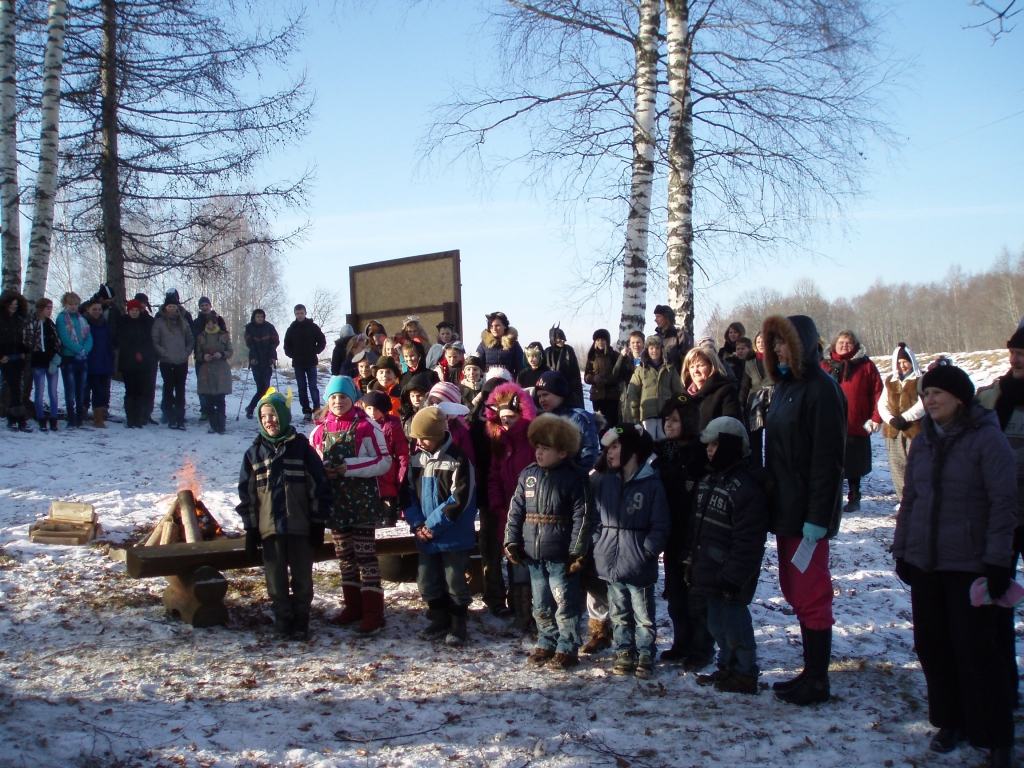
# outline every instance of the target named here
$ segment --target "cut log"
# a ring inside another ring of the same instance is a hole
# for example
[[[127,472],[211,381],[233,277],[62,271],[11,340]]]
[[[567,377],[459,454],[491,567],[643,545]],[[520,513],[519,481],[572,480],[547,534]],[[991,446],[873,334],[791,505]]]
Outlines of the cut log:
[[[180,527],[175,523],[168,522],[164,524],[160,542],[161,546],[175,543],[180,540]]]
[[[228,588],[228,582],[221,573],[211,566],[201,566],[191,571],[175,576],[167,576],[168,585],[163,594],[163,602],[168,612],[176,613],[187,623],[195,627],[206,627],[227,624],[228,612],[223,600]]]
[[[183,490],[178,493],[177,499],[185,541],[187,543],[196,543],[202,541],[202,534],[200,529],[196,512],[196,503],[194,495],[191,490]]]
[[[155,546],[159,544],[166,521],[162,520],[154,527],[151,533],[141,546]]]

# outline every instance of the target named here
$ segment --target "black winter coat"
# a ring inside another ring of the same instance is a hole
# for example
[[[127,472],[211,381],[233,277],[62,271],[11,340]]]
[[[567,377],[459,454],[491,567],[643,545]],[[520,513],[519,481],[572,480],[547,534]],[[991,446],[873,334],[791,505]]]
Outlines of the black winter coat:
[[[249,361],[256,360],[256,367],[268,367],[277,361],[277,350],[280,344],[280,337],[274,325],[265,321],[261,325],[251,321],[245,326],[244,337],[247,348]]]
[[[745,605],[750,603],[755,592],[765,548],[768,519],[768,502],[764,487],[767,479],[763,474],[757,475],[749,467],[748,460],[744,459],[724,471],[706,474],[699,482],[694,503],[694,512],[690,538],[692,542],[689,586],[694,593],[721,599],[729,592],[731,604]]]
[[[529,389],[536,386],[539,379],[544,372],[550,370],[543,360],[536,370],[528,365],[519,372],[516,378],[516,383],[521,387],[525,389]]]
[[[584,408],[584,403],[581,374],[578,360],[574,349],[567,343],[561,347],[549,346],[545,351],[545,362],[549,369],[560,372],[565,378],[568,384],[568,395],[566,399],[567,404],[576,408]]]
[[[765,320],[764,335],[778,334],[787,340],[794,361],[788,373],[780,374],[774,351],[769,344],[766,349],[765,364],[769,375],[777,384],[766,419],[765,466],[771,476],[774,488],[770,498],[770,531],[781,536],[802,537],[803,523],[808,522],[826,528],[829,539],[838,533],[841,518],[843,475],[847,420],[845,398],[838,384],[821,369],[817,329],[812,319],[805,316],[774,317]]]
[[[25,328],[28,316],[28,304],[26,299],[16,292],[12,291],[6,291],[0,297],[0,357],[18,354],[23,355],[29,351],[25,342]],[[8,315],[7,306],[14,300],[19,301],[14,315]]]
[[[743,412],[735,384],[727,379],[721,374],[714,372],[708,378],[698,392],[695,398],[699,405],[701,413],[701,430],[705,428],[712,419],[724,416],[728,416],[743,421]]]
[[[292,359],[293,367],[312,367],[317,365],[319,354],[326,348],[326,338],[317,324],[308,317],[301,321],[293,321],[286,332],[284,339],[284,353]]]
[[[653,465],[659,473],[667,495],[671,525],[668,544],[665,551],[666,562],[681,563],[689,553],[689,536],[692,518],[693,499],[697,483],[702,476],[708,462],[706,446],[697,438],[687,443],[681,443],[675,440],[662,440],[655,444],[656,459]]]
[[[557,562],[565,562],[587,553],[590,542],[593,508],[593,499],[586,471],[568,459],[551,468],[545,470],[533,462],[521,474],[510,504],[504,544],[516,543],[523,545],[526,557],[532,560],[547,560]]]
[[[118,370],[124,372],[150,370],[158,358],[152,340],[152,326],[154,321],[152,317],[145,313],[141,313],[137,319],[133,319],[127,314],[122,315],[119,319],[116,331],[116,342],[118,349]]]

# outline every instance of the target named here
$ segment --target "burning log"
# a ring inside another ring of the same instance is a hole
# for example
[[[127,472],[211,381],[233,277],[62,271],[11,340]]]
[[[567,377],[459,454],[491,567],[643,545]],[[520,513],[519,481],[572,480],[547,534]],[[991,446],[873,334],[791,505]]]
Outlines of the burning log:
[[[159,544],[164,545],[174,543],[180,540],[180,526],[173,522],[166,522],[162,524],[163,530]]]
[[[185,542],[190,543],[195,543],[203,540],[196,512],[196,501],[193,492],[187,489],[178,492],[177,501]]]

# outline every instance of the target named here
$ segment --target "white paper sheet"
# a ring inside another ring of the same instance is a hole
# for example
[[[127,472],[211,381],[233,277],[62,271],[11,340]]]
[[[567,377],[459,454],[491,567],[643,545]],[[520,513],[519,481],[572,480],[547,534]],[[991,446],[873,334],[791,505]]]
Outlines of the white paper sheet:
[[[805,538],[803,538],[791,561],[800,573],[804,573],[807,569],[810,563],[817,544]]]

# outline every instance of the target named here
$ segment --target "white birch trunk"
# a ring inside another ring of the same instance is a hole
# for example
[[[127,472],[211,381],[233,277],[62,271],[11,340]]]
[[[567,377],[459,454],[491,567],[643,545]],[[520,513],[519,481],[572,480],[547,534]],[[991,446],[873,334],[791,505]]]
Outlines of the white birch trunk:
[[[636,59],[633,153],[629,212],[624,253],[622,307],[618,339],[621,345],[627,341],[630,332],[644,329],[646,312],[649,227],[654,169],[657,78],[658,70],[658,37],[661,13],[660,0],[642,0],[640,7],[640,21],[638,37],[635,43]]]
[[[669,99],[669,138],[668,155],[669,165],[667,207],[667,258],[668,304],[676,312],[676,324],[693,340],[694,301],[693,226],[692,220],[694,155],[690,66],[691,43],[689,29],[688,0],[666,0],[667,75]]]
[[[20,203],[17,160],[16,46],[16,13],[15,0],[0,0],[0,249],[2,256],[2,290],[18,290],[21,282],[20,214]]]
[[[25,297],[32,301],[44,296],[51,250],[58,165],[59,119],[62,67],[67,9],[66,0],[49,0],[48,34],[44,58],[44,73],[41,103],[41,127],[39,161],[36,182],[35,203],[24,289]]]

